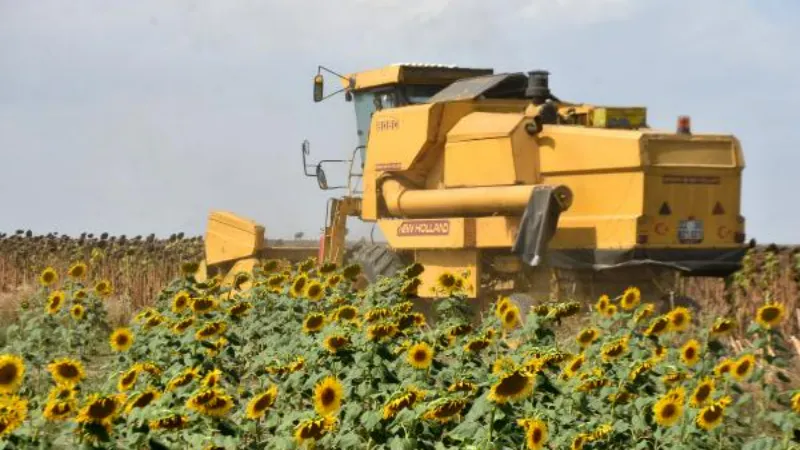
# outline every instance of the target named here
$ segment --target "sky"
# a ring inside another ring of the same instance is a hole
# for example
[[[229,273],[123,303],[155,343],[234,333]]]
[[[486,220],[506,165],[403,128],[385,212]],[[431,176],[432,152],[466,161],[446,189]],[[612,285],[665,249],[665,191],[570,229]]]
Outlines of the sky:
[[[323,225],[327,197],[340,194],[320,191],[314,179],[303,176],[300,148],[303,139],[311,141],[311,159],[347,157],[356,145],[354,107],[340,95],[318,104],[312,102],[312,79],[320,63],[342,74],[399,62],[420,62],[494,68],[497,73],[549,69],[551,89],[561,98],[588,103],[648,106],[648,120],[653,127],[673,129],[677,115],[690,114],[694,131],[732,133],[742,142],[745,158],[742,204],[749,238],[782,244],[800,243],[800,210],[797,206],[800,129],[795,108],[800,104],[800,26],[800,3],[795,0],[409,0],[225,0],[115,0],[0,0],[0,195],[0,232],[20,229],[76,235],[82,232],[164,236],[180,231],[193,235],[202,235],[209,210],[229,210],[265,224],[267,238],[288,238],[298,231],[316,237]],[[373,227],[350,220],[352,236],[368,234]]]

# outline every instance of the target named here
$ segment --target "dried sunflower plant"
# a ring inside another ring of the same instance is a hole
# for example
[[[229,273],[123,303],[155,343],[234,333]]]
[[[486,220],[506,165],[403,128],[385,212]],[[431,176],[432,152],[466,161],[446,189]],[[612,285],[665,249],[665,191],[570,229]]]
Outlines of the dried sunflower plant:
[[[114,288],[108,280],[90,283],[71,268],[65,275],[49,268],[40,274],[41,291],[25,303],[19,323],[8,329],[9,343],[0,352],[0,443],[6,448],[300,449],[748,449],[796,449],[800,424],[800,399],[779,325],[789,318],[782,302],[770,297],[747,328],[752,345],[742,351],[732,350],[726,337],[740,324],[724,316],[703,324],[691,309],[679,307],[661,315],[634,286],[614,297],[604,295],[590,308],[575,302],[542,302],[525,311],[509,297],[501,297],[478,320],[464,292],[470,289],[463,274],[443,274],[435,287],[445,294],[429,317],[419,312],[416,296],[424,268],[416,264],[360,290],[360,266],[263,261],[252,274],[238,274],[230,286],[217,277],[198,283],[195,264],[183,264],[182,272],[124,327],[105,327],[104,300]],[[586,325],[563,340],[566,324],[583,320]]]

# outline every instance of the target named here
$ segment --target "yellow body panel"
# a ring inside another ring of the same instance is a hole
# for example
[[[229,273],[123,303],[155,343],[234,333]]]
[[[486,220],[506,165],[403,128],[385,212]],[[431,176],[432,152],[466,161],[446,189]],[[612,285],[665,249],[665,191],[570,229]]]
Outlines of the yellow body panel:
[[[252,274],[254,268],[259,262],[259,258],[247,258],[237,261],[229,271],[225,275],[221,284],[226,287],[233,285],[237,275],[241,273]],[[239,286],[239,290],[244,291],[250,289],[252,286],[251,278],[247,281]]]
[[[205,240],[206,263],[210,265],[242,258],[253,255],[264,245],[265,233],[264,227],[251,220],[241,217],[229,212],[214,211],[209,215]]]
[[[445,85],[464,77],[491,74],[493,69],[460,68],[431,65],[397,64],[346,75],[340,82],[343,87],[358,90],[387,86],[395,84],[412,84]],[[352,87],[349,80],[353,80]]]

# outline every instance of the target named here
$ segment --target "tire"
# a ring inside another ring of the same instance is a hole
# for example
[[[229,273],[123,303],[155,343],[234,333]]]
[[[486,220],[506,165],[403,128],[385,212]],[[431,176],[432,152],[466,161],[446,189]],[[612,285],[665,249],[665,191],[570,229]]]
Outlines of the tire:
[[[406,267],[406,263],[401,256],[393,251],[387,245],[373,244],[363,241],[355,246],[348,258],[348,263],[356,263],[360,265],[364,275],[371,284],[376,281],[381,277],[390,277]]]

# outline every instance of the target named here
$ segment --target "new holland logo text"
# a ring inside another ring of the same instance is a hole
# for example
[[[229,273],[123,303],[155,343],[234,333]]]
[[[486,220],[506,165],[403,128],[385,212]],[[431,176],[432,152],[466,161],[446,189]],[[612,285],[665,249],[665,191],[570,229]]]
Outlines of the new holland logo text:
[[[449,220],[426,220],[424,221],[406,221],[401,223],[397,230],[397,236],[437,236],[449,234],[449,230],[450,224]]]
[[[377,121],[375,125],[377,132],[380,132],[396,130],[399,126],[398,121],[394,118],[389,117],[385,118],[382,118]]]

